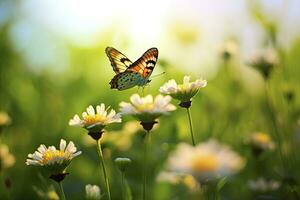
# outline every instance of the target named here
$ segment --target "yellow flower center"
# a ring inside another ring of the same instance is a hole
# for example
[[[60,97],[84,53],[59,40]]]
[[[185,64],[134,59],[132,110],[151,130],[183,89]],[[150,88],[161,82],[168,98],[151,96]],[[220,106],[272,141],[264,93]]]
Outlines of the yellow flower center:
[[[270,139],[269,135],[262,133],[258,133],[253,136],[254,141],[259,143],[266,144],[270,142],[271,141],[271,137]]]
[[[52,150],[48,150],[44,153],[43,158],[40,162],[43,164],[47,164],[50,161],[56,159],[66,159],[70,156],[63,151],[59,150],[51,151]]]
[[[183,182],[187,187],[191,189],[196,187],[197,183],[193,176],[189,175],[188,175],[183,178]]]
[[[215,155],[211,154],[202,154],[204,155],[199,155],[194,157],[192,160],[192,169],[199,172],[208,172],[215,171],[217,169],[218,165],[218,161]]]
[[[145,111],[153,110],[154,108],[154,104],[152,103],[147,103],[140,105],[136,107],[138,111],[142,112]]]
[[[87,115],[84,119],[86,125],[90,125],[92,124],[99,123],[99,122],[103,124],[105,122],[106,118],[106,117],[102,115],[96,114],[95,116]]]
[[[185,92],[189,89],[189,85],[187,84],[180,84],[182,85],[178,85],[178,87],[179,91],[184,92]]]

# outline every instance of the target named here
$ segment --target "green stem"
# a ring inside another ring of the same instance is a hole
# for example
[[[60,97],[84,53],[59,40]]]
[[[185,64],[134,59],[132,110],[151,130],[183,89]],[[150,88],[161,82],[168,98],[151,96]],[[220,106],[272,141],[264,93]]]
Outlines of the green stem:
[[[147,177],[147,173],[148,157],[148,147],[149,143],[148,145],[150,138],[150,133],[151,132],[147,131],[144,139],[144,163],[143,180],[143,193],[142,191],[143,200],[146,200],[146,189]]]
[[[97,149],[99,157],[101,163],[104,176],[106,187],[107,191],[108,199],[111,200],[111,196],[110,191],[109,183],[106,172],[106,168],[105,167],[103,155],[101,147],[100,139],[98,140],[97,141]]]
[[[279,127],[277,123],[276,115],[273,109],[271,101],[269,94],[268,80],[265,80],[265,91],[267,103],[267,106],[271,117],[271,121],[274,127],[274,131],[276,139],[278,143],[278,147],[279,155],[283,169],[285,169],[285,164],[284,156],[282,150],[282,144],[281,137],[279,131]]]
[[[5,198],[7,199],[11,199],[10,197],[9,190],[6,188],[5,183],[5,179],[4,174],[0,169],[0,195],[3,196],[4,200]],[[3,195],[2,193],[3,190]]]
[[[205,185],[203,186],[203,190],[205,194],[205,198],[206,200],[210,200],[210,197],[209,192],[210,192],[208,187],[209,186]]]
[[[123,198],[123,200],[127,199],[126,198],[126,192],[125,194],[126,190],[124,182],[124,179],[125,173],[123,170],[121,173],[121,184],[122,182],[121,190]]]
[[[193,132],[192,119],[191,115],[190,110],[191,109],[187,108],[187,112],[189,120],[190,131],[191,135],[192,141],[193,146],[195,146],[194,133]]]
[[[64,191],[62,183],[62,180],[61,182],[60,180],[59,185],[61,196],[61,200],[66,200]]]
[[[207,183],[203,185],[203,191],[204,195],[203,199],[210,200],[216,200],[220,199],[218,198],[218,194],[217,185],[216,187],[215,183],[208,183],[207,181]]]
[[[293,190],[293,193],[295,197],[295,199],[299,200],[300,198],[299,194],[298,194],[297,190]]]

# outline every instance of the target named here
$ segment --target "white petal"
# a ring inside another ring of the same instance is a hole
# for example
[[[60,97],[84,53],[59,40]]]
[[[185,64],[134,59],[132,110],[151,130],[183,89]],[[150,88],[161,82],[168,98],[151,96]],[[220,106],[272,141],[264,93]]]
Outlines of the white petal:
[[[154,103],[156,107],[162,107],[160,106],[164,104],[164,97],[161,95],[157,95],[155,98]]]
[[[168,82],[169,86],[177,88],[177,84],[175,80],[173,79]]]
[[[33,154],[28,154],[27,157],[29,158],[33,158]]]
[[[171,80],[170,80],[161,87],[160,90],[161,93],[168,94],[177,92],[177,84],[175,80],[173,79]]]
[[[102,102],[100,106],[101,110],[100,108],[102,114],[103,113],[104,113],[105,110],[105,106]]]
[[[176,82],[175,84],[170,84],[170,81],[168,82],[162,87],[161,86],[159,91],[164,94],[169,94],[176,93],[177,91],[177,86]],[[175,82],[174,79],[173,81]]]
[[[168,89],[168,93],[171,94],[177,93],[178,89],[177,87],[169,87]]]
[[[102,115],[105,117],[107,116],[107,111],[105,109]]]
[[[171,99],[172,100],[171,96],[167,95],[168,96],[163,97],[164,104],[166,105],[166,104],[170,103]]]
[[[168,95],[164,97],[162,95],[158,95],[155,100],[155,102],[156,106],[157,106],[162,109],[170,103],[171,99],[172,98]]]
[[[87,113],[92,116],[95,116],[95,112],[94,108],[90,105],[87,109]]]
[[[189,84],[190,78],[190,76],[185,75],[183,80],[183,84]]]
[[[118,112],[118,114],[116,114],[113,118],[112,122],[122,122],[121,116]]]
[[[101,113],[101,109],[99,105],[97,105],[96,108],[96,113],[99,114]]]
[[[73,153],[73,158],[81,154],[83,152],[79,151],[75,153]]]
[[[36,151],[33,155],[32,153],[32,158],[35,160],[42,160],[43,156],[44,155]]]
[[[74,153],[75,153],[77,149],[72,141],[70,141],[66,148],[65,152]]]
[[[70,119],[69,124],[71,126],[81,125],[81,120],[77,114],[72,118],[74,119]]]
[[[116,113],[112,108],[110,112],[107,116],[107,118],[110,119],[114,117]]]
[[[143,104],[152,103],[153,103],[153,99],[152,95],[148,94],[150,95],[147,95],[147,96],[143,98]]]
[[[89,115],[85,112],[83,112],[82,115],[83,119],[84,119]]]
[[[172,104],[170,104],[166,106],[165,109],[167,111],[173,111],[177,109],[177,107]]]
[[[27,159],[26,161],[26,165],[40,165],[39,162],[35,160]]]
[[[97,110],[97,114],[102,115],[104,115],[105,110],[105,106],[102,102],[100,106],[99,104],[96,108]]]
[[[136,111],[134,107],[129,103],[125,102],[122,102],[118,105],[120,105],[120,110],[122,114],[132,114],[136,113]]]
[[[200,83],[201,87],[206,87],[207,83],[207,82],[208,81],[205,80],[201,81],[201,85]]]
[[[130,98],[130,102],[131,101],[133,105],[141,105],[143,102],[141,97],[137,94],[133,94]]]
[[[206,86],[207,85],[207,81],[205,80],[199,79],[198,78],[195,82],[198,87],[202,88]]]
[[[47,149],[45,145],[43,144],[38,147],[38,151],[43,154],[45,153]]]
[[[56,147],[54,146],[50,146],[49,145],[48,150],[52,151],[56,151]]]
[[[164,94],[168,94],[168,90],[166,86],[161,86],[159,90],[159,92]]]
[[[65,150],[66,146],[66,141],[63,139],[61,139],[60,144],[60,150],[63,151]]]

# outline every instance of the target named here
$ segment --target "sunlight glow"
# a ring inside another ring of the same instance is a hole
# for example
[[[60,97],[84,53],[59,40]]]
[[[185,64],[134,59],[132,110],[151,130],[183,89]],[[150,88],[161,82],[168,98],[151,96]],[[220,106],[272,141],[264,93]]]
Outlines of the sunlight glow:
[[[121,31],[123,35],[129,35],[130,38],[135,40],[137,43],[156,40],[156,39],[161,33],[164,23],[163,21],[167,12],[167,6],[169,1],[164,1],[154,0],[145,4],[145,1],[132,0],[128,1],[111,1],[89,0],[82,1],[62,0],[58,3],[55,1],[47,0],[43,1],[35,0],[30,0],[25,3],[24,8],[34,18],[52,29],[53,31],[65,36],[77,43],[93,43],[99,36],[99,34],[108,28],[119,27],[116,29]],[[31,12],[34,8],[35,12]]]
[[[189,71],[194,71],[200,75],[214,74],[216,70],[217,54],[216,48],[229,37],[233,37],[239,42],[241,51],[242,57],[259,48],[264,37],[262,28],[254,21],[250,15],[245,1],[225,0],[190,0],[186,1],[180,0],[166,0],[162,1],[156,0],[149,1],[139,0],[113,1],[89,0],[62,0],[58,1],[48,0],[28,0],[20,3],[20,12],[17,18],[13,18],[16,22],[11,29],[12,39],[18,51],[23,53],[31,68],[50,67],[54,69],[63,69],[67,67],[69,62],[68,54],[69,44],[85,48],[112,46],[124,52],[130,59],[137,59],[147,48],[156,47],[160,49],[160,58],[168,60],[170,65]],[[283,29],[278,32],[278,39],[281,43],[289,45],[287,40],[291,41],[299,32],[299,20],[289,12],[284,12],[286,23],[282,23]],[[292,4],[286,4],[289,11]]]

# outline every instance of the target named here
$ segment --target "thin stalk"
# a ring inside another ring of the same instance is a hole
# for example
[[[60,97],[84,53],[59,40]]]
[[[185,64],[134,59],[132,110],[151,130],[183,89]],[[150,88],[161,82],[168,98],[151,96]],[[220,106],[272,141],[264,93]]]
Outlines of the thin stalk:
[[[285,161],[284,156],[282,150],[282,144],[281,137],[279,131],[279,127],[277,122],[276,115],[273,109],[271,101],[269,94],[268,80],[265,80],[265,94],[266,96],[267,104],[271,118],[271,121],[274,127],[274,131],[278,145],[279,154],[281,162],[283,169],[285,169]]]
[[[269,87],[268,82],[266,79],[265,86],[265,90],[267,101],[268,108],[271,116],[271,120],[275,129],[275,133],[278,144],[278,147],[280,158],[284,172],[285,173],[290,171],[290,161],[284,157],[282,150],[282,140],[279,130],[279,126],[277,121],[275,112],[273,109],[270,97],[269,96]],[[299,200],[299,195],[297,191],[295,189],[293,192],[297,200],[298,198]]]
[[[204,183],[202,187],[203,197],[202,199],[211,200],[218,200],[219,198],[219,192],[217,188],[217,186],[215,182],[211,182],[207,181],[209,182]]]
[[[209,192],[210,194],[209,188],[206,184],[205,186],[203,186],[205,194],[205,196],[206,200],[210,200],[210,197]]]
[[[3,174],[1,170],[0,172],[0,184],[1,182],[0,187],[0,195],[4,197],[5,200],[5,198],[10,200],[11,198],[9,191],[8,187],[7,189],[5,185],[5,181],[4,172]],[[2,192],[2,190],[3,191],[3,195]],[[2,189],[3,187],[3,190]]]
[[[193,132],[192,119],[191,115],[190,110],[191,109],[187,108],[187,112],[189,120],[190,131],[191,135],[192,141],[193,146],[195,146],[194,133]]]
[[[124,182],[125,173],[123,170],[121,173],[121,185],[122,183],[121,190],[123,198],[123,200],[126,200],[126,190]]]
[[[146,200],[146,189],[147,177],[147,173],[148,157],[148,147],[149,143],[148,145],[150,139],[150,135],[149,131],[147,131],[144,139],[144,162],[143,179],[143,190],[142,192],[143,200]]]
[[[299,200],[300,198],[299,194],[298,194],[297,190],[293,190],[293,193],[295,197],[295,199]]]
[[[97,141],[97,150],[99,157],[101,163],[104,176],[106,187],[107,191],[108,199],[111,200],[111,197],[109,183],[108,178],[106,172],[106,170],[104,162],[103,154],[102,152],[100,139],[98,140]]]
[[[60,191],[61,197],[62,200],[66,200],[64,191],[62,183],[62,181],[60,181],[59,184]]]

